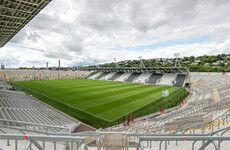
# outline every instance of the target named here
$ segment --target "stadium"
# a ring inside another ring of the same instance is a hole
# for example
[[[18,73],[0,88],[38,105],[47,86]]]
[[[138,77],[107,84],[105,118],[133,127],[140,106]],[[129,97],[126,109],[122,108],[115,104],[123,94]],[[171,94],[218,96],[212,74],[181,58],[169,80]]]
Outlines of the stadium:
[[[115,67],[91,67],[72,70],[62,70],[60,59],[55,69],[50,69],[47,62],[46,68],[40,69],[0,69],[0,149],[5,150],[35,149],[42,150],[56,150],[119,149],[206,149],[218,149],[228,150],[230,138],[230,96],[229,92],[230,84],[230,73],[226,72],[190,72],[187,67],[181,67],[178,56],[179,54],[175,52],[175,62],[174,67],[146,67],[140,56],[140,67],[123,67],[118,65],[120,64],[114,61]],[[47,0],[29,1],[31,0],[17,0],[13,1],[0,0],[0,48],[6,44],[51,1]],[[19,13],[8,13],[16,10]]]

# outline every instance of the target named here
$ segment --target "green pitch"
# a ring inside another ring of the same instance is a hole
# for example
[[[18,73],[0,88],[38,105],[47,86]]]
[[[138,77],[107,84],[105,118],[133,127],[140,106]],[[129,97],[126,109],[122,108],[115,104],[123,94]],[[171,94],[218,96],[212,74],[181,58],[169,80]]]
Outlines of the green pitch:
[[[156,101],[159,101],[153,105],[159,106],[157,107],[163,106],[168,103],[168,98],[162,98],[162,86],[157,86],[138,84],[125,83],[104,81],[95,80],[79,79],[70,79],[66,80],[47,80],[27,81],[13,82],[17,88],[17,85],[24,89],[26,93],[26,91],[33,91],[33,93],[29,92],[36,97],[37,93],[41,94],[43,97],[61,102],[57,105],[52,101],[47,101],[47,103],[82,121],[94,126],[99,127],[94,123],[90,123],[90,118],[86,117],[82,120],[82,114],[84,117],[84,113],[94,116],[98,119],[105,121],[109,120],[112,122],[116,120],[120,119],[124,116],[135,112]],[[181,92],[182,88],[172,87],[167,87],[170,94],[180,91]],[[67,108],[68,107],[75,108],[81,112],[80,115],[77,110],[75,112],[79,114],[74,116],[74,110]],[[173,102],[178,101],[178,99],[170,98]],[[62,109],[61,104],[66,104]],[[40,95],[39,99],[44,100]]]

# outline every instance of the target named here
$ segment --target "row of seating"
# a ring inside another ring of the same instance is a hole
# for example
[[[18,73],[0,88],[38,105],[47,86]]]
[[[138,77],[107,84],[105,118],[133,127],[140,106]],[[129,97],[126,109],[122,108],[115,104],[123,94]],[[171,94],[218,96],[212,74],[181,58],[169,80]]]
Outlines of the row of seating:
[[[90,74],[90,72],[86,71],[70,71],[72,70],[67,71],[59,70],[60,71],[54,70],[7,70],[3,69],[5,70],[0,70],[1,75],[0,78],[0,79],[4,80],[17,81],[34,80],[40,80],[57,79],[69,79],[84,78]],[[7,76],[7,80],[6,78]]]
[[[223,124],[219,123],[223,120],[222,114],[225,112],[229,112],[230,104],[230,96],[229,92],[230,82],[230,75],[226,73],[227,74],[217,73],[191,73],[190,76],[191,84],[191,88],[189,89],[190,95],[186,100],[183,105],[175,107],[165,111],[165,114],[161,115],[160,116],[160,112],[155,113],[145,117],[137,119],[135,123],[130,125],[125,131],[138,133],[147,132],[159,133],[174,132],[179,132],[183,129],[188,128],[195,125],[199,126],[199,124],[208,124],[204,126],[214,126],[213,128],[221,126]],[[199,130],[203,130],[200,126],[198,129],[191,128],[191,130],[185,131],[189,133],[192,131]],[[205,128],[204,130],[209,130],[210,132],[210,128]],[[179,73],[178,78],[182,78]],[[202,78],[197,77],[200,75]],[[185,80],[184,76],[182,80]],[[216,123],[219,119],[220,121]]]
[[[0,89],[0,119],[19,121],[33,123],[58,126],[68,126],[75,123],[79,124],[80,122],[77,120],[61,112],[42,102],[20,91],[16,90],[12,90],[10,86],[6,83],[2,81],[0,81],[0,87],[2,87],[2,89]],[[7,125],[15,125],[15,123],[11,123]],[[2,124],[7,124],[4,122],[2,122]]]
[[[123,72],[92,72],[85,78],[89,79],[104,80],[122,82],[134,83],[147,84],[151,84],[162,85],[171,86],[182,87],[184,84],[186,78],[186,74],[168,73],[163,74],[147,73],[141,73]]]
[[[0,70],[0,72],[3,76],[8,77],[10,78],[8,79],[12,81],[37,80],[59,79],[69,79],[84,78],[89,79],[104,80],[122,82],[136,83],[145,84],[152,84],[161,85],[174,86],[181,87],[185,84],[184,83],[186,76],[186,74],[168,73],[163,74],[147,73],[142,73],[120,72],[100,72],[78,71],[65,71],[59,70],[61,71],[47,70]],[[3,80],[7,80],[1,76],[0,77]]]

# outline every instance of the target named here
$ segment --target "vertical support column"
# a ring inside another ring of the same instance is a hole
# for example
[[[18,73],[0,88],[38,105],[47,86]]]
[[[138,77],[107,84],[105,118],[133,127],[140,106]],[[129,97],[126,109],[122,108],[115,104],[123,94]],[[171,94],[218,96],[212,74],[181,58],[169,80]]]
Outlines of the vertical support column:
[[[10,146],[10,141],[11,140],[7,139],[7,146]]]
[[[15,150],[18,150],[18,142],[19,141],[15,140]]]
[[[73,142],[71,142],[71,144],[70,149],[73,150]]]
[[[129,137],[127,135],[127,150],[129,150]]]
[[[45,149],[45,141],[43,141],[43,149]]]
[[[167,141],[165,141],[165,150],[167,150]]]
[[[80,149],[79,148],[79,142],[77,142],[76,145],[76,150]]]
[[[54,150],[56,150],[56,142],[54,140]]]
[[[97,149],[100,150],[101,149],[100,146],[100,134],[97,138]]]

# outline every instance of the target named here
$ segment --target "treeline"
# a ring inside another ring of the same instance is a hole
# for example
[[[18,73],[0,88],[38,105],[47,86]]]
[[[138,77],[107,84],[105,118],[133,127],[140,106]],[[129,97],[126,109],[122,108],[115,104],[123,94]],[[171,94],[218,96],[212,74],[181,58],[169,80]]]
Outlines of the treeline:
[[[230,54],[218,54],[220,55],[210,56],[206,55],[195,57],[194,56],[179,58],[179,61],[181,65],[181,67],[186,67],[192,72],[230,72]],[[175,58],[156,58],[152,59],[144,59],[142,60],[145,66],[148,67],[174,67],[175,62]],[[119,66],[122,67],[140,67],[140,60],[125,60],[127,61],[122,61],[118,62]],[[115,63],[104,63],[106,64],[102,64],[95,66],[89,66],[90,68],[95,67],[101,67],[99,68],[108,67],[115,67]]]

